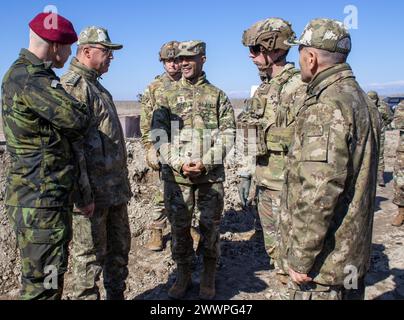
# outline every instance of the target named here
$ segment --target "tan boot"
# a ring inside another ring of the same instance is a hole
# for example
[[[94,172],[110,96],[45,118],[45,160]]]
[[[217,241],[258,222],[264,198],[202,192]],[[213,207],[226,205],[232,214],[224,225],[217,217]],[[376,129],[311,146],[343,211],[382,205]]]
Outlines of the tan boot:
[[[151,251],[157,251],[155,252],[162,251],[163,249],[163,231],[160,229],[152,229],[151,232],[151,237],[149,241],[145,246],[145,248]]]
[[[188,290],[191,288],[192,284],[191,266],[188,264],[178,264],[177,267],[177,277],[175,282],[173,286],[169,289],[168,294],[168,296],[172,299],[178,300],[184,298]]]
[[[201,236],[197,229],[193,227],[191,227],[190,234],[191,232],[191,236],[193,240],[194,248],[198,248],[199,247],[199,243],[201,238]]]
[[[201,276],[200,285],[200,293],[199,295],[200,299],[205,300],[212,300],[214,299],[216,295],[215,282],[216,275],[217,261],[216,259],[206,258],[204,258],[204,269]]]
[[[404,224],[404,207],[399,207],[399,211],[397,215],[394,219],[391,226],[400,227]]]

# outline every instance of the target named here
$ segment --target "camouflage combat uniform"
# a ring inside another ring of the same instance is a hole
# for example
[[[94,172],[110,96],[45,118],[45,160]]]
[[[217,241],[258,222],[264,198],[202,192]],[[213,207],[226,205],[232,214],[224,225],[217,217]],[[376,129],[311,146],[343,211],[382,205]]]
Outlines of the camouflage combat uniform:
[[[275,251],[277,239],[277,220],[279,216],[280,204],[280,194],[283,186],[285,161],[292,138],[295,122],[295,116],[298,106],[295,101],[305,94],[306,86],[301,80],[300,73],[291,63],[287,63],[281,73],[271,79],[261,76],[264,80],[249,103],[249,109],[239,117],[239,122],[247,124],[258,124],[264,134],[264,152],[258,155],[256,160],[255,169],[245,167],[240,170],[240,177],[247,177],[253,175],[257,186],[256,197],[257,208],[263,232],[266,251],[271,258],[275,258]],[[289,23],[279,18],[270,18],[256,24],[245,32],[243,43],[247,46],[252,46],[257,44],[255,40],[258,36],[261,42],[264,38],[261,34],[265,32],[268,38],[271,34],[276,34],[281,43],[266,50],[281,49],[287,50],[291,47],[285,46],[281,40],[286,40],[294,34]]]
[[[142,97],[141,103],[142,105],[141,122],[142,140],[146,150],[153,147],[150,137],[150,130],[153,112],[156,107],[156,103],[172,85],[175,81],[171,79],[166,72],[162,75],[157,77],[147,88]],[[164,187],[162,182],[161,187],[155,196],[154,201],[153,223],[151,228],[163,229],[166,227],[167,219],[164,204],[164,195],[163,197]]]
[[[291,268],[296,272],[309,275],[314,281],[300,286],[291,282],[290,299],[344,299],[355,298],[364,299],[364,277],[370,265],[370,260],[375,202],[380,130],[380,116],[377,109],[357,83],[349,64],[342,63],[328,68],[315,76],[308,85],[307,97],[297,116],[294,141],[288,156],[282,200],[280,227],[279,263],[286,272]],[[350,50],[350,37],[343,25],[333,20],[323,19],[312,21],[306,28],[298,43],[334,52],[338,47],[339,52],[348,54]],[[358,287],[350,289],[344,286],[349,272],[356,272]]]
[[[378,174],[378,181],[380,185],[384,186],[384,180],[385,164],[384,155],[385,145],[386,131],[388,127],[392,122],[394,116],[388,104],[380,99],[376,92],[369,92],[368,95],[370,98],[376,105],[382,118],[382,127],[380,141],[380,154]]]
[[[22,284],[21,295],[22,299],[60,299],[62,295],[64,274],[67,270],[68,256],[68,245],[71,238],[71,220],[72,206],[71,195],[77,171],[71,144],[82,140],[89,124],[89,116],[85,106],[66,93],[52,69],[50,63],[45,63],[27,50],[23,49],[18,60],[13,64],[5,76],[2,85],[2,110],[5,136],[12,161],[8,176],[5,202],[8,214],[16,232],[18,245],[21,254],[22,268]],[[47,267],[56,267],[58,288],[46,289],[44,285],[48,274]]]
[[[399,144],[397,150],[396,157],[396,161],[394,169],[395,194],[394,198],[393,203],[400,207],[404,207],[404,100],[397,107],[394,116],[394,123],[396,129],[400,130],[400,137]]]
[[[131,242],[131,238],[127,208],[127,204],[131,197],[131,191],[128,176],[126,147],[123,132],[112,96],[99,82],[97,72],[80,63],[77,59],[73,58],[69,70],[62,78],[62,82],[67,92],[82,102],[87,104],[93,117],[95,126],[91,127],[84,141],[84,156],[86,160],[86,168],[81,167],[78,190],[91,190],[95,205],[94,216],[89,219],[78,213],[73,214],[73,249],[74,297],[78,299],[99,299],[99,290],[96,282],[103,271],[104,284],[107,294],[107,299],[122,299],[126,288],[125,281],[128,275],[127,265]],[[89,202],[82,198],[82,192],[76,192],[75,202],[77,207],[81,207],[78,203],[85,205]],[[79,45],[83,40],[83,31],[79,39]]]
[[[202,236],[199,248],[202,255],[216,260],[220,254],[219,240],[220,240],[219,228],[224,205],[224,196],[223,183],[225,179],[223,160],[228,150],[234,144],[235,128],[234,111],[226,95],[207,81],[204,72],[194,85],[184,78],[165,94],[164,100],[157,104],[161,105],[154,113],[152,125],[153,130],[162,130],[167,136],[170,141],[161,145],[157,145],[163,162],[162,173],[165,184],[165,204],[172,231],[172,249],[173,259],[179,264],[191,264],[193,256],[193,243],[190,232],[192,217],[196,206],[200,210],[201,215],[199,225]],[[207,170],[201,177],[191,180],[183,175],[182,166],[189,160],[201,158]],[[209,149],[202,153],[197,147],[201,135],[208,136]],[[171,122],[178,124],[178,128],[173,127]]]

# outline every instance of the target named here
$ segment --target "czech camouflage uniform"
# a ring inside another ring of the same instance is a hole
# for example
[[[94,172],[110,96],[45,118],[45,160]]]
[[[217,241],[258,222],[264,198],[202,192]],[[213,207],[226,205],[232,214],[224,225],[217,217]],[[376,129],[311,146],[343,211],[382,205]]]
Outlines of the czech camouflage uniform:
[[[94,125],[90,129],[84,141],[84,154],[86,167],[81,167],[75,200],[77,208],[92,202],[83,195],[89,194],[80,190],[90,190],[95,204],[94,216],[89,219],[76,212],[73,217],[73,245],[74,298],[79,299],[99,299],[99,290],[96,283],[103,271],[104,284],[107,294],[107,299],[123,299],[123,294],[126,288],[125,283],[128,273],[127,265],[131,242],[131,237],[128,219],[127,204],[131,197],[131,192],[128,176],[126,147],[123,132],[112,96],[101,84],[98,80],[99,76],[96,71],[88,68],[73,57],[69,70],[62,78],[63,85],[68,92],[82,102],[87,104],[92,114]],[[82,32],[79,37],[79,46],[84,46],[88,44],[100,44],[113,50],[122,49],[121,45],[112,44],[106,30],[98,27],[89,27]]]
[[[380,116],[375,106],[359,86],[349,65],[344,62],[330,67],[316,75],[308,85],[306,99],[297,116],[294,141],[288,156],[282,200],[280,230],[279,263],[286,272],[290,269],[313,278],[313,282],[300,286],[291,282],[290,299],[364,299],[364,277],[369,269],[372,240],[373,221],[375,205],[379,137],[380,133]],[[300,39],[290,43],[348,55],[351,48],[350,35],[341,22],[327,19],[315,19],[307,26]]]
[[[141,105],[142,105],[141,122],[142,140],[147,152],[151,152],[149,148],[153,148],[154,153],[154,148],[150,139],[150,131],[153,112],[156,107],[156,101],[159,101],[160,97],[164,95],[167,90],[171,88],[172,84],[176,82],[175,80],[170,77],[166,72],[156,78],[148,87],[142,96]],[[163,197],[164,187],[162,182],[161,187],[155,196],[154,201],[153,223],[151,227],[153,229],[158,229],[162,230],[166,227],[167,219],[164,204],[164,195]],[[161,48],[159,56],[161,62],[170,59],[174,59],[178,52],[178,47],[179,43],[177,41],[173,41],[166,44]]]
[[[393,226],[401,226],[404,221],[404,100],[397,107],[394,116],[394,121],[396,129],[400,130],[400,137],[399,144],[397,149],[396,158],[397,156],[394,170],[395,196],[394,197],[393,203],[399,207],[399,211],[396,217],[393,222]]]
[[[71,144],[81,141],[89,124],[89,117],[85,106],[69,95],[62,87],[58,78],[51,68],[51,63],[45,63],[27,50],[23,49],[19,57],[6,74],[2,86],[2,111],[4,132],[7,142],[7,148],[11,158],[11,165],[8,175],[5,203],[10,220],[15,230],[21,255],[22,271],[22,280],[21,299],[60,299],[63,291],[63,280],[68,261],[68,245],[71,237],[72,191],[77,172]],[[56,273],[58,279],[49,282],[47,276],[52,277]]]
[[[381,100],[376,92],[370,91],[368,94],[369,98],[375,103],[379,111],[382,118],[382,127],[380,141],[380,156],[378,174],[378,182],[380,186],[385,186],[384,179],[385,165],[384,156],[384,152],[386,133],[388,126],[392,123],[394,115],[390,108],[388,104]]]
[[[250,178],[253,174],[257,189],[257,208],[263,231],[266,250],[269,256],[273,259],[276,245],[277,232],[276,221],[279,215],[280,203],[280,194],[283,186],[285,161],[292,138],[295,122],[295,117],[298,107],[296,100],[305,94],[306,85],[301,80],[300,73],[291,63],[287,63],[280,74],[272,78],[266,77],[248,104],[248,109],[238,118],[242,126],[256,126],[257,136],[262,136],[264,139],[257,139],[257,155],[255,169],[248,167],[241,168],[240,177]],[[277,49],[289,50],[290,46],[283,44],[288,39],[295,35],[288,22],[278,18],[271,18],[257,23],[244,33],[243,42],[245,46],[262,45],[268,52]]]

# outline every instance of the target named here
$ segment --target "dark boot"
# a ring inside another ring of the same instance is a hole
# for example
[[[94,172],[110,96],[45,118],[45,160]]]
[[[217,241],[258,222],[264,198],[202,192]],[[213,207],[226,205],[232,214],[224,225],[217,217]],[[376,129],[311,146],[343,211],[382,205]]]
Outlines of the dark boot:
[[[204,269],[201,276],[200,285],[200,293],[199,295],[200,299],[205,300],[212,300],[215,298],[216,294],[215,283],[216,275],[217,261],[216,259],[208,258],[204,258]]]
[[[116,301],[124,301],[125,299],[124,294],[123,292],[115,293],[117,292],[111,293],[113,292],[107,292],[107,298],[106,298],[107,300]]]
[[[190,264],[178,264],[177,267],[177,277],[175,282],[173,286],[169,289],[168,294],[169,297],[176,300],[183,299],[185,296],[187,292],[191,287],[192,285],[191,268]]]
[[[382,172],[381,171],[378,175],[378,185],[381,187],[385,187],[386,185],[384,179],[384,173]]]

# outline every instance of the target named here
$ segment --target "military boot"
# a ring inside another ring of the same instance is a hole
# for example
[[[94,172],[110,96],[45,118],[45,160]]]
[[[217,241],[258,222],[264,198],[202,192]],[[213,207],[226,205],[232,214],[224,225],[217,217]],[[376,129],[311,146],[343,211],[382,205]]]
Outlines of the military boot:
[[[107,292],[107,296],[106,299],[112,301],[124,301],[125,299],[124,293],[122,292]]]
[[[204,258],[204,269],[201,276],[200,285],[200,293],[199,295],[200,299],[205,300],[212,300],[214,299],[216,295],[215,282],[216,275],[217,261],[216,259],[208,258]]]
[[[385,187],[386,185],[384,179],[384,173],[380,172],[378,175],[378,185],[381,187]]]
[[[168,294],[168,296],[172,299],[178,300],[184,298],[187,292],[191,287],[192,286],[192,282],[191,265],[189,264],[178,264],[177,267],[177,277],[175,282],[173,286],[169,289]]]
[[[399,207],[399,211],[397,215],[394,219],[391,226],[400,227],[404,224],[404,207]]]
[[[160,229],[152,229],[151,232],[151,237],[149,241],[145,246],[145,248],[151,251],[162,251],[163,249],[163,231]]]
[[[192,226],[190,231],[192,239],[193,239],[194,247],[198,248],[201,237],[200,233],[199,232],[196,228],[193,227]]]

